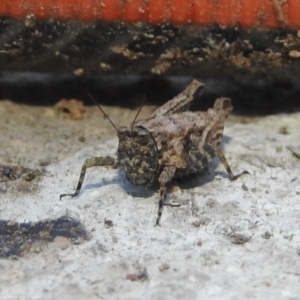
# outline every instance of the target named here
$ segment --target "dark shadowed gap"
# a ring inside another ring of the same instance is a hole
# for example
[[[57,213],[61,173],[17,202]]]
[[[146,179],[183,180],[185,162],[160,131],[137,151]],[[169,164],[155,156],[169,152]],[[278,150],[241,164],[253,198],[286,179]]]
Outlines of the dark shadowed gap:
[[[167,77],[130,75],[96,75],[76,76],[68,73],[60,74],[52,74],[28,72],[24,73],[2,72],[0,76],[0,99],[8,99],[18,103],[40,106],[52,105],[64,98],[69,99],[73,98],[81,100],[87,105],[95,105],[87,94],[91,94],[102,105],[114,105],[122,107],[136,108],[140,106],[142,102],[146,104],[161,105],[182,91],[194,77],[190,76],[171,76]],[[234,113],[246,115],[263,115],[275,113],[296,111],[300,109],[300,85],[296,79],[277,80],[263,77],[259,78],[219,78],[200,78],[206,85],[204,94],[193,102],[191,110],[205,110],[212,105],[217,97],[231,97],[234,107]]]

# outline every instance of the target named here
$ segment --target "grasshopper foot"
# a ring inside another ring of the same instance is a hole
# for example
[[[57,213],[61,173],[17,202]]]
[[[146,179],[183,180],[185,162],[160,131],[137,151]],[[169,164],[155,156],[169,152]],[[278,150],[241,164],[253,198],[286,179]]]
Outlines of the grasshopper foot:
[[[74,194],[61,194],[60,196],[60,200],[61,202],[62,198],[66,196],[71,196],[69,197],[73,198],[77,196],[77,193],[72,193]]]

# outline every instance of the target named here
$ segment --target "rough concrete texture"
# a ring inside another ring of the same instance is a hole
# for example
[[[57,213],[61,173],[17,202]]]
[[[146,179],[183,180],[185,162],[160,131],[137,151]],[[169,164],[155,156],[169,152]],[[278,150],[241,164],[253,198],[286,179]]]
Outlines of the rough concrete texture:
[[[131,185],[117,170],[105,168],[95,168],[88,171],[81,194],[76,198],[59,200],[59,194],[73,191],[77,183],[81,167],[85,159],[92,156],[114,155],[118,141],[114,131],[95,108],[88,108],[83,120],[73,121],[54,113],[53,108],[40,108],[20,106],[4,100],[0,105],[0,163],[8,165],[19,164],[44,171],[45,175],[41,179],[27,182],[25,190],[22,179],[1,184],[0,203],[0,219],[22,222],[57,218],[65,214],[82,222],[90,234],[90,240],[76,246],[64,238],[57,238],[52,242],[33,249],[19,257],[0,260],[0,299],[226,299],[300,299],[300,161],[289,149],[300,153],[300,113],[254,118],[231,116],[225,126],[224,151],[234,172],[248,170],[251,174],[231,183],[222,165],[216,159],[207,173],[173,189],[168,198],[181,203],[179,208],[165,207],[160,227],[154,226],[157,213],[158,189],[149,190]],[[127,124],[133,119],[135,112],[125,109],[109,108],[108,112],[117,125]],[[147,107],[143,111],[144,117],[152,109]]]

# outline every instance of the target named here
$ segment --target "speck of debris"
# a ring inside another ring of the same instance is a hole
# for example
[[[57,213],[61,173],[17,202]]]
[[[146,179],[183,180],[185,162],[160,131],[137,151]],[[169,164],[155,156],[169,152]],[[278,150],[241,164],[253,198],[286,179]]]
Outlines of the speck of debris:
[[[140,272],[127,274],[126,277],[127,280],[136,281],[144,281],[148,279],[149,277],[147,271],[146,267],[145,269],[144,267]]]
[[[287,126],[281,126],[279,129],[279,133],[284,135],[288,135],[289,133]]]
[[[111,238],[113,242],[113,243],[117,243],[118,241],[118,239],[116,235],[112,235]]]
[[[251,236],[247,234],[243,233],[235,232],[233,234],[232,232],[229,236],[233,244],[243,244],[249,242],[249,241],[251,238]]]
[[[211,199],[211,198],[206,201],[206,206],[211,209],[212,208],[218,205],[218,201],[215,199]]]
[[[84,69],[83,68],[79,68],[77,69],[76,69],[73,71],[74,75],[78,76],[82,76],[84,73]]]
[[[192,223],[192,225],[194,225],[196,227],[200,227],[201,225],[205,225],[204,226],[209,224],[212,220],[211,218],[206,216],[203,216],[199,218]]]
[[[192,225],[194,225],[196,227],[200,227],[201,223],[200,224],[200,220],[197,220],[193,222]]]
[[[270,231],[266,231],[261,235],[262,237],[262,238],[266,239],[270,239],[272,237],[272,233],[268,232]]]
[[[295,50],[291,50],[289,53],[289,56],[293,58],[299,58],[300,56],[300,52]]]
[[[84,118],[84,113],[85,115],[86,110],[82,101],[76,99],[72,99],[66,100],[68,99],[63,99],[61,100],[55,104],[54,108],[57,113],[64,113],[68,112],[69,113],[68,117],[73,120],[80,120]]]
[[[268,281],[264,284],[269,287],[270,286],[273,284],[269,281]]]
[[[92,250],[95,255],[98,255],[99,251],[101,253],[107,253],[112,250],[114,249],[110,246],[110,245],[103,241],[98,240],[93,247]]]
[[[40,159],[38,162],[39,166],[40,166],[44,167],[49,165],[51,162],[49,158],[43,158],[45,159]]]
[[[283,238],[289,241],[292,241],[294,236],[295,235],[291,234],[290,235],[286,235],[282,236],[285,237]]]
[[[69,248],[69,247],[71,243],[69,239],[65,237],[61,236],[56,236],[58,237],[55,237],[54,241],[53,241],[56,246],[62,250],[64,250],[68,248]]]
[[[111,220],[106,220],[105,219],[104,224],[106,228],[113,227],[114,225],[113,221]]]
[[[82,136],[78,138],[78,142],[79,141],[83,143],[85,142],[86,138],[83,136]]]
[[[276,148],[276,152],[279,153],[281,153],[283,151],[283,147],[281,146],[277,146]]]
[[[27,252],[41,252],[41,246],[46,243],[55,241],[60,243],[60,249],[66,249],[66,243],[62,243],[60,238],[65,238],[74,244],[78,244],[81,243],[89,238],[87,231],[81,223],[67,216],[63,216],[57,219],[39,221],[34,223],[30,222],[24,223],[20,223],[12,221],[0,220],[0,258],[6,258],[14,256],[20,256]],[[35,250],[39,248],[39,251]]]
[[[159,267],[159,271],[162,272],[166,271],[170,269],[170,265],[168,263],[164,263]]]
[[[42,174],[40,171],[24,167],[20,165],[10,166],[0,164],[0,182],[3,182],[15,180],[21,177],[27,181],[31,181],[37,177],[37,176]]]
[[[110,64],[104,63],[100,63],[100,68],[105,71],[109,71],[113,68],[112,67]]]
[[[247,186],[243,183],[242,188],[244,191],[248,191],[249,190]]]

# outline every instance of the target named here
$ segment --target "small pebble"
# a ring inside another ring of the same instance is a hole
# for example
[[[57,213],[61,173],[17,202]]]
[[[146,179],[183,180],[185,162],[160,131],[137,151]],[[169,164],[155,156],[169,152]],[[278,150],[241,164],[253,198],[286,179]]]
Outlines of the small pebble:
[[[68,238],[61,236],[57,236],[56,238],[55,236],[54,242],[56,246],[62,250],[63,250],[67,249],[70,245],[71,243]]]
[[[249,241],[251,238],[251,236],[247,234],[235,232],[236,233],[233,233],[229,235],[233,244],[243,244],[249,242]]]
[[[106,228],[113,227],[114,225],[113,221],[111,220],[106,220],[105,219],[104,224]]]
[[[167,263],[163,263],[159,268],[159,271],[162,272],[167,271],[170,267],[171,266]]]

